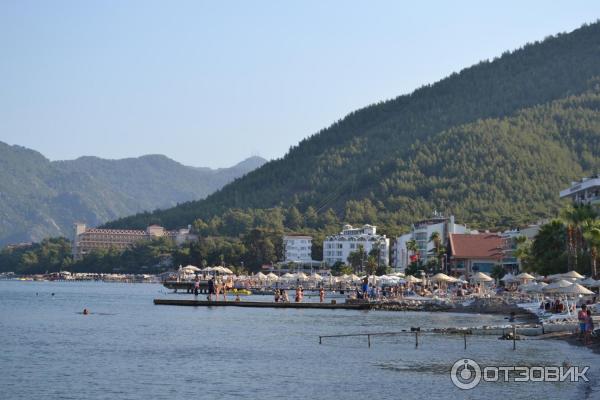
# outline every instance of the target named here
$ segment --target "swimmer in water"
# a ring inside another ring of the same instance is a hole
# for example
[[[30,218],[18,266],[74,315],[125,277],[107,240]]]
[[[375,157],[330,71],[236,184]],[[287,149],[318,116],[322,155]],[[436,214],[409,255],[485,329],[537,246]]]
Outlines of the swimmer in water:
[[[83,315],[88,315],[89,313],[88,309],[86,308],[84,308],[83,313]]]

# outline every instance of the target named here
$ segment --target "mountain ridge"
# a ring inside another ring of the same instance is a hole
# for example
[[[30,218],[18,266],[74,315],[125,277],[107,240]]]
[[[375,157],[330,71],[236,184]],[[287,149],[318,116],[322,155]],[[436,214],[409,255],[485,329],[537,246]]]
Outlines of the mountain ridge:
[[[236,178],[267,161],[257,157],[251,157],[228,168],[217,169],[190,167],[162,155],[149,155],[112,160],[91,156],[83,156],[76,159],[51,161],[39,152],[19,145],[9,145],[0,141],[0,218],[0,244],[28,241],[37,241],[49,236],[69,236],[73,221],[81,221],[95,226],[112,219],[142,211],[173,206],[188,200],[202,198]]]
[[[321,213],[332,209],[340,219],[352,222],[347,208],[356,207],[356,203],[369,202],[386,225],[407,226],[413,219],[425,216],[435,209],[457,210],[461,200],[452,195],[442,200],[432,196],[436,188],[433,183],[440,171],[420,170],[421,182],[413,177],[407,178],[405,169],[417,153],[427,154],[424,143],[434,140],[447,131],[483,120],[518,117],[519,111],[586,93],[597,84],[600,73],[600,23],[585,25],[569,33],[558,34],[463,69],[431,85],[425,85],[411,93],[361,108],[292,146],[285,156],[270,162],[217,191],[203,200],[184,203],[175,208],[130,217],[110,222],[105,226],[118,227],[138,227],[152,222],[170,226],[197,219],[209,220],[222,215],[231,209],[263,209],[273,207],[296,208],[304,212],[310,207]],[[474,205],[462,212],[465,222],[501,226],[507,222],[501,219],[528,220],[549,215],[555,210],[557,198],[541,199],[523,188],[520,193],[512,192],[517,207],[512,211],[502,204],[508,215],[502,216],[494,214],[494,199],[485,199],[481,214]],[[557,173],[564,178],[577,178],[576,174],[586,174],[590,169],[579,167]],[[472,176],[477,176],[477,163],[473,162],[466,170],[467,176],[457,184],[472,182]],[[528,210],[519,203],[521,194],[535,201],[535,206]],[[412,185],[411,195],[402,191],[402,185]],[[595,161],[600,154],[594,148],[589,155]],[[527,177],[521,177],[527,184],[531,183]],[[494,151],[493,140],[488,149]],[[510,176],[510,168],[502,171]],[[450,155],[445,158],[446,163],[451,161]]]

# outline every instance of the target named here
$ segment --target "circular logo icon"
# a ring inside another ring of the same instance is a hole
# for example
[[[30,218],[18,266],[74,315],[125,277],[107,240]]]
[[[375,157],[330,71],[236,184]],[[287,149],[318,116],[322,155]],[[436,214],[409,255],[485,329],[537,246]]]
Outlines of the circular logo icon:
[[[475,360],[467,359],[460,359],[453,364],[451,371],[451,379],[454,385],[459,388],[465,390],[473,389],[475,387],[480,383],[482,376],[481,368]]]

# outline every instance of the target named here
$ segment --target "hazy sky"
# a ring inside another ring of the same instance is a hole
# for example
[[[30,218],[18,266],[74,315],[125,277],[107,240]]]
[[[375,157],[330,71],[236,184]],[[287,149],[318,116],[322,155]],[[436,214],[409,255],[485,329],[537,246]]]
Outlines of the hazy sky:
[[[0,11],[0,140],[36,149],[53,160],[74,158],[86,154],[115,159],[159,152],[187,165],[219,167],[231,165],[253,153],[272,159],[283,156],[291,145],[323,128],[357,108],[406,93],[477,62],[557,32],[568,31],[600,17],[600,1],[497,1],[494,6],[482,1],[280,1],[55,1],[1,0]]]

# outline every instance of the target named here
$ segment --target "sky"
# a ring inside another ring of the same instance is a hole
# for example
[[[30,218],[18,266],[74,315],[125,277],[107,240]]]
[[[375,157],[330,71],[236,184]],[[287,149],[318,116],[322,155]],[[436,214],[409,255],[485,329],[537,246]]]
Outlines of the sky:
[[[408,93],[425,84],[432,83],[473,64],[559,32],[569,31],[600,18],[599,1],[454,1],[354,1],[350,0],[228,1],[156,1],[150,0],[62,1],[1,0],[0,11],[0,141],[36,149],[51,160],[73,159],[86,154],[111,159],[161,153],[189,166],[227,167],[255,154],[270,159],[282,157],[294,145],[360,107]]]

